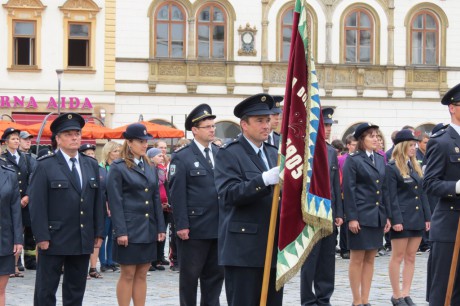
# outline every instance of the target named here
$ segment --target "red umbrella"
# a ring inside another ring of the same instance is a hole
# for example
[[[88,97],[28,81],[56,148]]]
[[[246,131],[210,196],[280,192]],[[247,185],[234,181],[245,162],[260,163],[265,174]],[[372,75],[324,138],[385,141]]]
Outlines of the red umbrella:
[[[146,126],[147,133],[151,134],[154,138],[180,138],[184,137],[184,132],[181,130],[150,122],[146,121],[139,122],[140,123]],[[104,138],[113,139],[119,139],[123,138],[122,134],[126,129],[128,125],[124,125],[113,129],[104,134]]]

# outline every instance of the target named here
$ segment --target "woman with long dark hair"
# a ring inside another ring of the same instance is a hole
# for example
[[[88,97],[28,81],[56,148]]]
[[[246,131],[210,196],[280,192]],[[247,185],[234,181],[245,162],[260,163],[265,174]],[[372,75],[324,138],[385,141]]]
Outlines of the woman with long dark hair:
[[[358,126],[354,134],[357,141],[357,151],[350,154],[345,163],[343,173],[344,207],[348,222],[348,246],[350,250],[349,277],[353,298],[353,305],[369,305],[369,295],[372,282],[374,267],[374,259],[378,249],[382,244],[384,233],[390,229],[385,200],[386,187],[384,183],[385,175],[385,162],[383,156],[375,152],[378,145],[378,126],[366,122]]]
[[[414,272],[416,253],[420,244],[422,237],[424,231],[430,229],[430,209],[428,201],[422,185],[423,181],[423,173],[416,157],[416,144],[418,140],[410,130],[406,129],[397,133],[394,142],[395,146],[392,155],[392,159],[386,167],[386,183],[388,188],[389,204],[390,204],[392,227],[390,233],[392,252],[389,267],[389,274],[393,292],[391,299],[392,304],[396,306],[411,306],[415,305],[410,297],[410,289],[412,282]],[[400,266],[404,260],[404,267],[402,275],[402,291],[400,285]]]
[[[120,277],[117,286],[117,298],[119,306],[129,306],[132,299],[134,306],[145,306],[147,284],[146,278],[151,262],[157,258],[157,241],[165,240],[165,225],[160,201],[157,177],[146,156],[147,141],[153,137],[148,134],[144,125],[136,123],[128,126],[123,135],[125,139],[121,152],[121,158],[112,163],[107,182],[108,201],[112,218],[114,239],[116,243],[113,249],[113,260],[119,263],[121,267]]]

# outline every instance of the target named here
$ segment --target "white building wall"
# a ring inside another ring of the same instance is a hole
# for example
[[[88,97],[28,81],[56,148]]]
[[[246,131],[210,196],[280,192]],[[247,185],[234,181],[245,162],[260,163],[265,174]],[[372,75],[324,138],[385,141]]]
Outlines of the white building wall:
[[[0,56],[0,90],[13,90],[38,94],[43,91],[57,91],[57,78],[55,70],[64,68],[63,55],[64,34],[63,31],[64,17],[62,12],[59,8],[64,1],[50,0],[42,2],[46,7],[42,13],[41,42],[41,71],[35,72],[29,72],[7,71],[7,58],[6,54],[9,39],[7,29],[7,10],[0,8],[0,23],[1,27],[0,34],[0,40],[2,43],[2,56]],[[104,45],[105,23],[104,0],[96,0],[94,1],[102,10],[96,15],[97,25],[95,39],[96,44],[95,73],[84,74],[65,72],[62,78],[62,91],[80,91],[85,92],[100,91],[104,91]]]
[[[234,23],[234,59],[237,63],[234,72],[235,82],[248,85],[235,87],[232,94],[227,94],[225,88],[220,86],[198,86],[196,93],[188,93],[185,84],[158,84],[154,92],[149,92],[148,81],[149,65],[147,61],[133,63],[117,62],[116,69],[117,86],[116,113],[113,118],[113,127],[135,121],[142,114],[145,120],[160,119],[173,122],[177,127],[183,129],[186,114],[197,105],[201,103],[209,103],[217,117],[216,121],[227,120],[238,123],[238,119],[233,116],[233,109],[236,104],[248,96],[262,91],[263,74],[262,65],[252,64],[261,61],[262,47],[262,1],[231,0],[236,16]],[[404,89],[406,82],[406,47],[407,34],[404,22],[409,10],[419,3],[426,2],[438,5],[448,15],[449,25],[447,32],[447,67],[460,67],[460,57],[456,56],[460,47],[460,38],[455,34],[460,32],[460,23],[455,23],[456,17],[460,12],[460,1],[435,1],[406,0],[395,1],[394,20],[394,64],[399,67],[394,71],[393,78],[394,91],[390,99],[386,90],[364,90],[363,97],[358,97],[358,92],[354,89],[334,89],[331,97],[326,98],[324,89],[320,88],[321,100],[324,105],[336,107],[334,117],[339,123],[333,127],[332,138],[342,138],[346,130],[354,124],[368,120],[379,125],[389,145],[391,132],[407,124],[415,126],[428,123],[450,122],[446,108],[439,103],[439,93],[432,91],[414,91],[411,98],[407,97]],[[139,0],[134,5],[128,1],[117,1],[117,58],[132,58],[144,60],[149,59],[150,37],[148,10],[151,1]],[[268,61],[276,61],[278,28],[277,19],[280,10],[289,0],[277,0],[272,3],[268,16]],[[341,34],[340,19],[344,10],[350,5],[358,2],[351,0],[345,0],[338,3],[332,15],[332,63],[341,64],[339,44]],[[378,0],[360,1],[373,7],[379,16],[380,28],[380,65],[386,65],[388,61],[388,31],[389,21],[384,9]],[[315,11],[317,18],[318,63],[324,63],[326,59],[326,15],[319,0],[307,1]],[[237,56],[239,44],[238,26],[244,26],[248,23],[257,28],[256,42],[257,56]],[[460,71],[448,71],[448,86],[451,87],[460,82]],[[272,87],[267,89],[270,94],[284,94],[284,87]]]

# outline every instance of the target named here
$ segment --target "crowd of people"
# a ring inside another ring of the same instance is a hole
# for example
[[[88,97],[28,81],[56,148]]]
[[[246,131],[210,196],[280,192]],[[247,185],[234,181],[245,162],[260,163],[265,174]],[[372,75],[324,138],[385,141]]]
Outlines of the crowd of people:
[[[63,274],[62,297],[64,305],[82,305],[87,279],[101,279],[106,271],[120,272],[116,293],[119,306],[145,305],[147,285],[146,277],[149,271],[163,271],[168,264],[171,270],[179,272],[179,305],[197,305],[198,282],[201,289],[201,305],[218,305],[223,285],[229,306],[259,305],[274,185],[279,184],[279,167],[276,159],[281,136],[276,132],[282,113],[282,96],[258,94],[241,101],[234,109],[234,115],[240,119],[241,134],[234,140],[224,143],[215,137],[215,116],[208,104],[199,104],[186,117],[185,128],[193,134],[193,140],[180,139],[169,156],[167,142],[157,139],[149,149],[149,143],[153,138],[142,124],[134,123],[125,128],[123,144],[109,140],[102,149],[100,162],[96,162],[96,145],[81,143],[81,130],[86,121],[77,113],[65,113],[56,118],[51,125],[53,147],[39,152],[38,157],[29,152],[32,135],[12,128],[6,129],[2,137],[6,149],[0,158],[1,241],[0,246],[0,306],[5,304],[5,290],[9,277],[24,277],[20,255],[23,250],[25,269],[36,270],[34,306],[56,305],[56,291]],[[460,109],[460,84],[447,93],[441,102],[449,108],[451,124],[438,124],[432,132],[415,137],[413,128],[407,125],[392,134],[393,146],[385,153],[382,133],[376,124],[362,123],[342,142],[335,139],[327,148],[334,233],[315,244],[302,268],[300,297],[302,305],[329,305],[334,289],[336,248],[343,259],[349,259],[349,281],[353,298],[352,305],[369,306],[375,258],[384,252],[391,252],[388,274],[393,293],[389,300],[395,306],[415,305],[410,295],[417,252],[430,252],[427,273],[427,299],[431,306],[444,305],[451,262],[460,207]],[[267,305],[282,305],[283,290],[275,291],[276,257],[274,252],[268,289]],[[326,141],[331,137],[334,110],[326,107],[322,112]],[[460,305],[460,285],[457,277],[450,305]],[[169,249],[165,249],[165,238],[169,239]]]

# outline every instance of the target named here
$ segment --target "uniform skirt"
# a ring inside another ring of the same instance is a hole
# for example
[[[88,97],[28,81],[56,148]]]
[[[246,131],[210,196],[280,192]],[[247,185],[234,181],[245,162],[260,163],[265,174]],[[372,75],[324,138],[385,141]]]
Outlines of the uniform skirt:
[[[15,258],[13,254],[12,255],[2,256],[0,256],[0,275],[7,275],[14,274],[15,272]]]
[[[356,234],[352,233],[348,228],[347,234],[348,242],[348,250],[367,250],[378,249],[382,247],[383,243],[384,227],[369,227],[360,225],[361,230]]]
[[[410,238],[415,237],[422,237],[423,235],[424,230],[411,230],[395,231],[392,228],[390,231],[390,237],[391,241],[393,239]]]
[[[113,261],[125,265],[133,265],[150,263],[157,260],[157,242],[149,243],[128,243],[128,247],[119,246],[114,239],[113,250]]]

